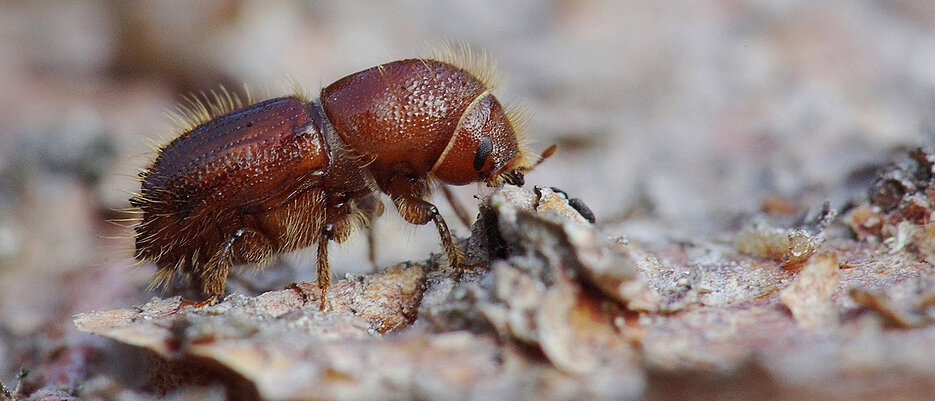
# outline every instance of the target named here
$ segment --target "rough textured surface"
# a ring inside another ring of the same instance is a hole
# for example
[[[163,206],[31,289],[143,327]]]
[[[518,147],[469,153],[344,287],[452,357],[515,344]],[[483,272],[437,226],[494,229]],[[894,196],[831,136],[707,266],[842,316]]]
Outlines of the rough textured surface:
[[[836,323],[837,318],[834,314],[834,310],[830,302],[830,297],[837,283],[839,265],[835,254],[831,252],[812,257],[800,272],[794,282],[780,292],[780,301],[787,306],[801,327],[808,329]]]
[[[432,263],[395,266],[379,273],[337,281],[329,293],[330,310],[320,312],[317,301],[303,300],[303,292],[317,294],[315,286],[299,283],[297,288],[270,292],[251,298],[233,295],[217,305],[196,310],[180,306],[179,298],[153,301],[141,307],[77,315],[76,328],[150,351],[154,356],[153,386],[167,392],[185,384],[220,383],[232,397],[258,396],[271,399],[331,398],[445,398],[465,394],[477,399],[551,397],[554,390],[569,397],[632,398],[642,393],[645,381],[635,352],[620,334],[619,321],[633,296],[644,296],[642,291],[627,288],[627,283],[638,284],[638,269],[625,247],[597,233],[586,221],[557,217],[577,212],[565,202],[540,203],[533,193],[513,187],[492,194],[486,216],[478,223],[496,231],[483,233],[513,250],[511,260],[478,266],[472,271],[431,268]],[[424,303],[424,316],[436,324],[411,324],[425,293],[437,293],[432,305]],[[581,280],[607,277],[609,296],[585,288]],[[473,255],[490,253],[476,245],[467,252]],[[642,310],[654,304],[642,299]]]
[[[508,186],[486,198],[467,253],[475,258],[502,250],[504,256],[466,271],[439,268],[432,263],[401,265],[382,272],[338,281],[330,294],[332,310],[319,312],[317,302],[303,302],[302,292],[290,288],[250,298],[233,295],[218,305],[197,310],[178,309],[179,298],[153,301],[139,308],[77,315],[78,329],[148,350],[156,359],[152,384],[166,392],[184,384],[221,384],[234,397],[258,396],[271,399],[345,398],[578,398],[629,399],[670,390],[649,388],[652,376],[716,374],[728,381],[751,368],[763,372],[747,389],[788,397],[804,393],[816,397],[922,396],[935,389],[935,325],[929,325],[935,291],[935,272],[928,263],[902,260],[880,247],[868,247],[850,239],[836,238],[804,261],[800,270],[787,270],[782,260],[752,258],[730,248],[712,249],[690,244],[651,250],[658,258],[600,233],[546,188],[534,192]],[[711,262],[699,266],[689,253],[711,252]],[[315,294],[307,283],[298,285]]]

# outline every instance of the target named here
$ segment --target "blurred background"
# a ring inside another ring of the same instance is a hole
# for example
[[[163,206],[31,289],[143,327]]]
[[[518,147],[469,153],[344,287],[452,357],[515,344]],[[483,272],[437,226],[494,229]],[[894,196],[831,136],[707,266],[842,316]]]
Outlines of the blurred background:
[[[75,0],[67,2],[0,1],[0,380],[8,384],[20,367],[32,369],[36,385],[81,383],[119,359],[98,340],[72,332],[71,314],[138,304],[154,295],[144,291],[154,267],[132,268],[130,232],[106,221],[124,216],[115,210],[128,206],[126,191],[137,191],[136,171],[147,161],[149,141],[173,135],[165,115],[187,94],[219,88],[267,88],[272,95],[287,94],[291,79],[312,92],[348,74],[391,60],[430,55],[446,41],[463,42],[496,58],[505,83],[497,94],[507,102],[521,102],[529,108],[534,151],[557,142],[560,152],[527,177],[528,184],[558,187],[588,203],[607,233],[638,238],[640,224],[670,225],[688,233],[732,226],[737,218],[768,206],[773,199],[803,211],[816,208],[826,199],[841,204],[865,189],[874,167],[886,162],[897,149],[931,142],[935,121],[935,9],[928,0],[881,1],[729,0],[651,2],[582,0],[511,2],[489,0],[469,1],[115,1]],[[384,266],[441,251],[432,227],[408,227],[391,211],[378,222],[378,264]],[[259,276],[260,288],[315,278],[311,255],[285,257],[285,267]],[[335,273],[370,271],[364,236],[358,235],[345,246],[333,247]],[[473,195],[487,190],[470,185],[456,194],[474,209]],[[469,233],[438,199],[457,236]],[[248,293],[234,280],[235,292]]]

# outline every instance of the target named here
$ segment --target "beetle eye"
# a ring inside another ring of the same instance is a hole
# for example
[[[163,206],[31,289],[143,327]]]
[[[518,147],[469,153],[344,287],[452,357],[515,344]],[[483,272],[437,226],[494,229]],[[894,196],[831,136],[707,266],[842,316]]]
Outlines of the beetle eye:
[[[490,139],[485,137],[480,140],[475,156],[473,163],[474,169],[479,171],[484,166],[486,158],[487,158],[492,150],[492,143]]]

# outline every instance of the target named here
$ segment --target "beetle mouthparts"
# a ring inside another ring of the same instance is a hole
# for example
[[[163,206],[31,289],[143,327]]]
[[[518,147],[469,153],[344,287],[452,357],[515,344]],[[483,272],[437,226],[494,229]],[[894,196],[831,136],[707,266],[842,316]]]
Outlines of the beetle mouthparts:
[[[522,187],[525,182],[524,176],[522,172],[516,171],[515,170],[504,174],[504,182],[510,184]]]

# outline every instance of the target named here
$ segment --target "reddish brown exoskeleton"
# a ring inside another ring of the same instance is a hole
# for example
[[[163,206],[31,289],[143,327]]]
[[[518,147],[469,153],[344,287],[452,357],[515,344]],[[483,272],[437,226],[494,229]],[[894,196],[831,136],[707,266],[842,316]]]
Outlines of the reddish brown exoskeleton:
[[[551,146],[540,158],[528,153],[514,117],[491,93],[491,84],[453,63],[427,59],[409,59],[381,65],[346,77],[322,89],[320,100],[311,101],[299,95],[267,100],[243,106],[237,98],[226,92],[216,96],[211,107],[197,101],[185,114],[188,125],[178,137],[159,149],[151,166],[142,173],[141,192],[130,200],[143,216],[136,228],[136,258],[155,262],[159,269],[153,284],[163,284],[177,275],[190,278],[214,303],[223,293],[230,266],[242,263],[266,264],[274,255],[318,244],[317,267],[323,309],[330,279],[327,249],[329,241],[342,242],[358,227],[383,214],[380,192],[389,196],[405,220],[413,224],[435,223],[450,264],[457,265],[461,257],[445,222],[429,199],[433,182],[456,185],[482,181],[493,187],[506,183],[522,185],[524,173],[555,150]]]

